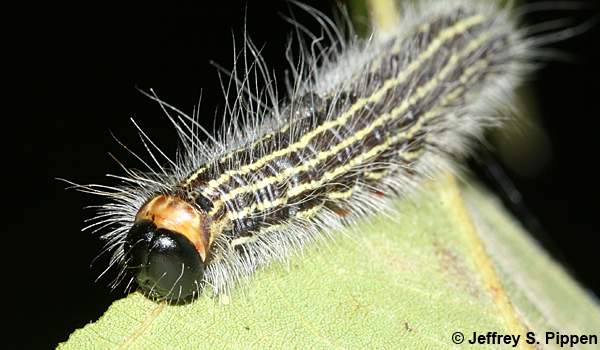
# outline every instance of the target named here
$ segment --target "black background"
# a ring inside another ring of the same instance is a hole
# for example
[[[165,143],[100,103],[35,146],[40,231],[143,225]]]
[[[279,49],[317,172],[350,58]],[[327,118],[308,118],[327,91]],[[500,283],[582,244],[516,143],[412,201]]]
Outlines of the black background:
[[[106,280],[93,283],[107,262],[102,259],[90,268],[91,261],[101,250],[101,241],[89,233],[80,231],[91,212],[81,208],[98,202],[97,198],[65,189],[66,185],[54,179],[65,178],[80,183],[114,183],[103,174],[121,174],[120,167],[108,156],[109,151],[126,163],[139,166],[113,139],[110,132],[138,151],[142,149],[129,118],[134,117],[169,154],[173,154],[175,135],[158,106],[136,90],[154,88],[162,99],[190,113],[202,90],[202,122],[211,129],[215,109],[224,105],[216,69],[209,64],[210,59],[230,68],[233,56],[232,31],[240,39],[246,10],[248,32],[262,51],[267,61],[282,78],[285,67],[283,48],[292,27],[281,18],[280,13],[289,13],[284,2],[252,1],[246,6],[238,0],[210,2],[174,8],[144,6],[134,10],[111,7],[22,8],[5,14],[13,20],[5,34],[3,56],[10,61],[5,67],[4,87],[11,91],[3,97],[4,189],[3,289],[9,293],[4,318],[15,330],[7,332],[9,345],[26,348],[52,346],[67,339],[69,333],[100,316],[112,301],[123,296],[119,290],[111,293]],[[543,237],[584,286],[600,294],[598,271],[598,171],[598,128],[600,124],[599,57],[600,31],[598,25],[584,34],[552,46],[575,57],[571,62],[550,62],[537,73],[531,84],[553,151],[552,161],[533,179],[510,174],[531,212],[544,229]],[[532,21],[569,16],[581,21],[599,14],[594,10],[572,12],[546,12],[528,19]],[[330,14],[331,3],[312,1],[313,5]],[[301,11],[296,11],[301,22],[317,28]]]

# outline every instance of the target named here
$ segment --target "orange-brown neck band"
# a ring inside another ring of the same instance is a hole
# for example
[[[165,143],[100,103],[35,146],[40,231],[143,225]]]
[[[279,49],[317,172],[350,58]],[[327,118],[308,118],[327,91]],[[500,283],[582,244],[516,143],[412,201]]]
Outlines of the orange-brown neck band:
[[[198,252],[203,262],[206,261],[209,244],[209,235],[206,215],[198,210],[191,204],[182,199],[175,196],[163,195],[158,195],[143,205],[136,215],[136,222],[142,220],[147,220],[151,221],[159,228],[163,228],[181,234],[190,240]]]

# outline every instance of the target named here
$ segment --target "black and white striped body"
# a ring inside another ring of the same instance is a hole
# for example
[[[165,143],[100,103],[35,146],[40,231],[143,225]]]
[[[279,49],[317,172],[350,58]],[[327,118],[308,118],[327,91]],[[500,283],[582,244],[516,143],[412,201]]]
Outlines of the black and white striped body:
[[[209,214],[220,230],[213,239],[234,246],[247,244],[291,223],[310,225],[310,219],[325,211],[337,214],[341,219],[353,210],[353,194],[358,190],[372,192],[374,196],[389,195],[402,190],[385,185],[387,178],[421,177],[419,164],[428,152],[452,152],[443,141],[444,133],[456,133],[447,118],[456,118],[452,123],[461,123],[462,107],[476,102],[481,89],[503,74],[515,74],[510,71],[512,39],[509,27],[498,27],[496,19],[474,11],[458,7],[429,19],[404,37],[393,37],[379,45],[376,57],[363,66],[346,82],[327,91],[313,92],[309,85],[304,93],[283,107],[281,128],[259,137],[196,170],[180,183],[180,189]],[[471,135],[451,135],[451,137],[463,137]]]

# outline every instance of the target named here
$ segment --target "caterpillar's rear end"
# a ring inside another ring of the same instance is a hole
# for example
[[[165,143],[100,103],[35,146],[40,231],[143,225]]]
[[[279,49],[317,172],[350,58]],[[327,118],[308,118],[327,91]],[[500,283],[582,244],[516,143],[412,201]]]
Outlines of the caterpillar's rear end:
[[[529,46],[508,10],[502,9],[493,1],[425,1],[413,8],[403,9],[403,18],[394,30],[375,34],[369,42],[334,42],[334,48],[303,56],[301,68],[295,71],[289,98],[282,103],[269,89],[270,105],[266,110],[260,102],[254,110],[241,103],[233,106],[231,113],[246,120],[261,118],[263,126],[248,121],[242,129],[222,133],[219,143],[201,144],[179,124],[178,129],[186,142],[185,156],[163,175],[130,173],[134,186],[118,189],[99,217],[102,222],[105,214],[122,226],[105,236],[116,250],[114,262],[126,267],[123,277],[134,276],[140,287],[153,297],[177,300],[193,298],[208,286],[217,294],[225,292],[241,279],[249,277],[257,268],[295,253],[306,244],[357,218],[385,208],[390,199],[414,190],[425,176],[449,166],[467,152],[472,141],[481,137],[484,127],[501,124],[499,110],[511,104],[511,95],[528,65]],[[242,90],[249,86],[241,77]],[[257,57],[257,66],[262,67],[263,62]],[[194,126],[184,125],[193,132]]]

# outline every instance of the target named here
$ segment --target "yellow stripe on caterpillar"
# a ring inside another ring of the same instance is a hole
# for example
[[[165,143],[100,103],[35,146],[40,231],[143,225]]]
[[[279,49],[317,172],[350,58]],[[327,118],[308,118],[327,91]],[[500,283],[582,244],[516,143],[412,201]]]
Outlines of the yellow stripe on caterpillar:
[[[479,14],[469,17],[442,31],[436,39],[434,39],[424,52],[418,57],[403,71],[399,75],[384,82],[381,88],[369,97],[359,99],[350,109],[337,118],[324,123],[306,134],[297,142],[292,144],[285,148],[278,150],[236,170],[231,170],[226,172],[216,179],[209,181],[207,186],[203,191],[203,196],[209,196],[213,194],[214,189],[227,181],[234,175],[243,175],[248,173],[261,167],[273,159],[290,153],[295,150],[305,147],[313,137],[333,127],[344,124],[355,112],[369,103],[380,99],[385,92],[404,81],[430,57],[448,40],[463,33],[471,27],[483,22],[485,19],[482,15]]]
[[[435,77],[424,86],[419,88],[415,93],[403,101],[400,105],[389,112],[377,118],[370,124],[336,145],[325,151],[319,153],[313,158],[296,167],[287,168],[282,172],[273,176],[262,179],[254,184],[238,187],[231,191],[227,192],[221,196],[221,200],[226,201],[232,200],[236,196],[245,193],[255,192],[262,188],[278,182],[282,182],[286,179],[301,172],[306,171],[347,147],[359,141],[378,127],[383,125],[390,120],[400,116],[419,99],[423,97],[437,86],[437,82],[444,79],[458,61],[469,54],[489,38],[489,33],[483,33],[468,45],[463,51],[452,56],[447,66]],[[468,79],[469,76],[476,72],[479,67],[473,66],[466,69],[462,78]],[[427,121],[419,118],[418,124],[421,125]],[[351,110],[355,109],[355,104],[348,109]],[[374,101],[378,101],[370,97],[366,99]],[[419,128],[411,128],[415,133]],[[410,133],[405,136],[412,137]]]

